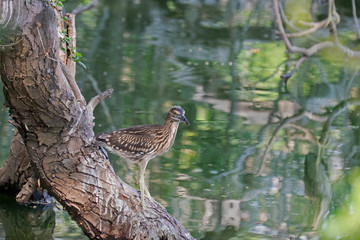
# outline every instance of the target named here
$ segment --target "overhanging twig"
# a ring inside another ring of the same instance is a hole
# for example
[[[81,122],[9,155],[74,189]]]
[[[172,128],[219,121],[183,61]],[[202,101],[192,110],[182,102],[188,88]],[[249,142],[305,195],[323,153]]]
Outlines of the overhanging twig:
[[[98,0],[91,0],[93,1],[89,4],[85,6],[81,5],[80,5],[73,10],[72,13],[72,14],[76,15],[88,10],[96,6],[98,2]]]
[[[285,85],[286,87],[288,79],[294,74],[295,74],[295,73],[300,65],[301,65],[301,63],[305,61],[307,57],[306,56],[302,56],[296,63],[293,69],[290,73],[284,74],[280,77],[284,80]]]
[[[356,7],[355,0],[352,0],[352,6],[353,14],[355,25],[357,32],[359,40],[360,38],[360,27],[357,16],[356,11]]]
[[[97,105],[98,104],[106,98],[110,97],[113,91],[113,89],[107,89],[107,90],[92,98],[88,104],[87,107],[88,112],[92,114],[93,112],[93,111]]]

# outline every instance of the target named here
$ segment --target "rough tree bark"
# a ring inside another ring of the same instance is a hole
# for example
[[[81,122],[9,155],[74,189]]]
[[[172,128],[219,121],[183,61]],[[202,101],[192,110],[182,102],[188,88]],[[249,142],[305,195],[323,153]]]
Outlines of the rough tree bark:
[[[142,210],[138,191],[129,186],[118,177],[106,158],[93,143],[93,109],[99,101],[112,93],[107,92],[86,105],[82,96],[63,62],[59,57],[59,42],[54,9],[48,1],[38,0],[27,1],[21,0],[0,0],[0,27],[7,30],[7,35],[0,34],[1,46],[0,56],[1,76],[4,86],[5,104],[8,108],[12,121],[18,132],[14,138],[10,156],[5,165],[0,171],[0,190],[18,194],[19,203],[27,199],[39,179],[41,186],[60,202],[88,236],[93,239],[193,239],[180,223],[157,204],[146,201],[148,208],[146,212]]]

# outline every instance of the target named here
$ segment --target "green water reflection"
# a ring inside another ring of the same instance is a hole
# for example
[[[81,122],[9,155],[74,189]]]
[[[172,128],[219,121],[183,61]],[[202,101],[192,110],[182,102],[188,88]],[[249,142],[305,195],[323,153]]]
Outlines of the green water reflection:
[[[114,94],[95,110],[95,133],[138,124],[159,123],[164,122],[164,114],[173,104],[180,104],[185,110],[190,126],[180,126],[176,141],[171,151],[149,163],[146,178],[152,196],[166,207],[197,239],[317,239],[325,233],[327,220],[336,218],[342,207],[360,203],[354,200],[352,180],[359,176],[358,171],[348,177],[351,168],[359,166],[359,77],[356,66],[360,63],[327,53],[307,59],[294,77],[290,79],[286,92],[280,77],[281,73],[287,71],[295,61],[287,61],[284,44],[275,38],[275,29],[272,17],[271,1],[160,1],[147,0],[129,1],[108,1],[100,2],[98,7],[77,17],[78,51],[82,53],[87,70],[77,68],[77,79],[82,92],[88,100],[98,92],[110,88],[114,88]],[[83,237],[80,231],[64,212],[56,210],[55,236],[61,238]],[[128,165],[116,156],[110,155],[112,163],[119,176],[135,188],[137,179],[137,167]],[[7,112],[1,112],[1,161],[5,161],[10,142],[11,128],[7,122]],[[69,2],[66,6],[70,8],[73,3]]]

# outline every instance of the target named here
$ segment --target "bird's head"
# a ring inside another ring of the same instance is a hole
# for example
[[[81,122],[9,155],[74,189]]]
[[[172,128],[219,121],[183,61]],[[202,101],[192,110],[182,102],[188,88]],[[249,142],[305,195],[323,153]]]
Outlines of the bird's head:
[[[183,109],[179,106],[173,106],[170,110],[167,115],[167,119],[169,119],[176,122],[183,122],[188,125],[190,125],[190,124],[186,118],[185,115],[185,110]]]

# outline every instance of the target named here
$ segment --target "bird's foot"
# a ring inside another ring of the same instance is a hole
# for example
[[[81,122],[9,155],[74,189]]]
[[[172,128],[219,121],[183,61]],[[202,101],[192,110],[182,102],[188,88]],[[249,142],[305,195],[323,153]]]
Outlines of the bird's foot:
[[[138,191],[139,196],[143,210],[149,213],[151,212],[148,208],[147,206],[146,208],[145,200],[145,196],[153,205],[154,206],[159,207],[163,209],[164,210],[166,210],[166,208],[161,204],[152,198],[152,197],[147,189],[146,188],[144,195],[144,199],[142,195],[141,196],[141,191]]]

